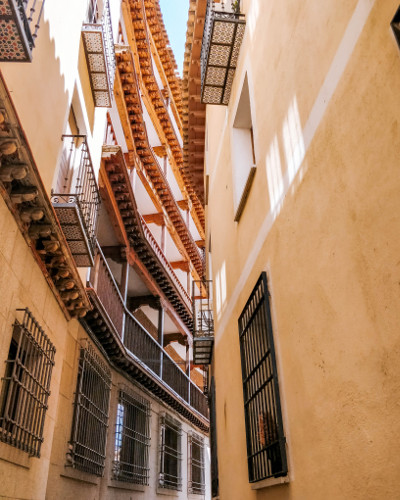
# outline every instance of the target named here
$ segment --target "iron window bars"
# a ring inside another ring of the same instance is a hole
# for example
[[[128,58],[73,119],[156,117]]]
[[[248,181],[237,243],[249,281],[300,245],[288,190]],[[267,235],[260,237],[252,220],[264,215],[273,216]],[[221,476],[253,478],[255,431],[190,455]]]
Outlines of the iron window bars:
[[[45,0],[40,3],[38,0],[0,0],[0,61],[5,61],[28,62],[32,61],[32,53],[38,33],[41,18],[43,11]]]
[[[192,432],[189,432],[188,437],[188,492],[192,494],[205,494],[205,476],[204,453],[204,439],[200,436]]]
[[[160,414],[160,461],[159,484],[160,487],[179,491],[182,491],[182,477],[181,470],[182,454],[181,450],[182,430],[181,423],[169,415],[167,414]]]
[[[134,393],[124,388],[119,390],[119,396],[117,410],[114,456],[112,474],[112,479],[144,485],[149,485],[149,458],[150,436],[150,405],[149,401]]]
[[[201,102],[207,104],[228,105],[234,76],[240,49],[245,30],[245,22],[244,15],[240,14],[240,0],[233,2],[229,0],[224,0],[220,3],[216,3],[212,0],[207,0],[207,6],[201,52]]]
[[[239,319],[239,331],[242,371],[247,448],[249,481],[254,482],[271,477],[285,476],[287,472],[287,462],[279,392],[278,378],[270,312],[269,296],[266,273],[263,271]]]
[[[80,353],[77,386],[75,396],[73,421],[71,435],[67,457],[67,466],[99,476],[103,476],[106,454],[106,442],[108,423],[111,380],[111,372],[107,366],[96,353],[93,347],[89,343],[86,348],[81,348]]]
[[[396,40],[397,44],[400,50],[400,7],[399,7],[396,12],[396,13],[391,22],[391,27]]]
[[[50,393],[50,383],[56,349],[47,336],[28,308],[17,310],[18,315],[23,317],[21,321],[16,319],[13,326],[13,332],[7,360],[0,402],[0,440],[25,452],[34,457],[40,457],[40,451],[43,440],[43,435],[45,416],[48,406],[48,400]]]

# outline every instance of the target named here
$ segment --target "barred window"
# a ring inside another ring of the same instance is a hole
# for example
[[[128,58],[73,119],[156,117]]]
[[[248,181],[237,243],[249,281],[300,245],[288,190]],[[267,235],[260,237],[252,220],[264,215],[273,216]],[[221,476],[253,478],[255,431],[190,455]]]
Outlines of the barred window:
[[[67,465],[85,472],[99,476],[103,476],[105,461],[107,428],[108,426],[111,374],[108,367],[96,353],[93,347],[89,344],[87,348],[81,348],[80,355],[77,384],[74,406],[74,413],[69,451],[67,455]]]
[[[181,465],[182,459],[181,445],[182,431],[181,423],[169,415],[167,414],[160,414],[160,463],[159,486],[170,489],[181,491],[182,489]]]
[[[40,451],[43,440],[43,435],[45,416],[48,406],[48,400],[50,393],[50,382],[56,349],[29,310],[27,309],[17,309],[17,318],[14,323],[12,338],[7,359],[0,400],[0,440],[36,457],[40,457]]]
[[[194,494],[205,494],[205,477],[204,473],[205,469],[204,460],[204,439],[200,436],[192,432],[188,434],[188,474],[189,478],[188,485],[188,492]]]
[[[149,458],[150,436],[150,403],[145,399],[125,389],[119,390],[119,397],[117,409],[117,413],[114,456],[112,477],[116,480],[145,485],[149,485]]]
[[[280,401],[277,369],[270,312],[269,297],[266,273],[263,271],[239,319],[239,327],[242,373],[246,431],[249,481],[254,482],[271,477],[285,476],[287,472],[287,462]]]

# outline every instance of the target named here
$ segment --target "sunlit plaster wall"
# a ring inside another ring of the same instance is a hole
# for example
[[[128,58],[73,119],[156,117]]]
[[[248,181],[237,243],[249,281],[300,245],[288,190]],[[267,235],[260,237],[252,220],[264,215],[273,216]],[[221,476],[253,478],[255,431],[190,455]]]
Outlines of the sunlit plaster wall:
[[[400,466],[395,440],[391,437],[399,432],[399,413],[400,371],[398,367],[399,282],[400,210],[398,160],[400,141],[398,132],[400,68],[399,52],[389,25],[399,3],[389,0],[277,2],[243,1],[247,24],[229,107],[207,106],[209,186],[208,233],[212,241],[212,262],[216,309],[216,340],[213,370],[216,378],[220,500],[277,499],[398,498],[400,491],[396,472]],[[262,270],[267,272],[270,286],[272,314],[289,462],[289,484],[254,490],[248,482],[245,432],[237,320]],[[245,72],[249,79],[257,172],[239,224],[234,222],[231,130]]]

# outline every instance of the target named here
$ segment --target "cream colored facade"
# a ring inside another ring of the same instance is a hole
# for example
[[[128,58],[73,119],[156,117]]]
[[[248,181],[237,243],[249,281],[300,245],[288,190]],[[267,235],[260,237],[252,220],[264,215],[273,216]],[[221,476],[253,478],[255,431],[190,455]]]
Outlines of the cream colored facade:
[[[399,364],[399,206],[400,178],[398,174],[400,55],[390,24],[399,4],[391,0],[313,1],[297,2],[289,1],[242,0],[241,9],[247,22],[228,106],[207,105],[205,167],[209,185],[207,215],[208,271],[214,282],[215,312],[215,340],[212,373],[215,378],[220,500],[291,499],[295,500],[346,499],[394,500],[400,497],[398,452],[400,375]],[[267,273],[289,473],[286,477],[249,483],[238,327],[238,319],[262,271]],[[235,176],[238,170],[253,166],[235,150],[235,119],[241,116],[239,102],[245,79],[248,83],[256,171],[240,220],[234,221],[244,183],[243,179],[235,196]]]
[[[77,134],[71,127],[72,114],[80,134],[86,137],[97,185],[100,185],[103,207],[99,217],[99,246],[129,247],[129,243],[107,183],[105,165],[110,159],[104,155],[104,144],[125,158],[136,153],[136,149],[127,147],[126,132],[114,95],[110,109],[95,107],[82,38],[82,23],[87,21],[88,3],[77,0],[46,0],[31,63],[1,62],[0,110],[7,126],[12,113],[4,109],[16,108],[12,126],[25,136],[20,140],[35,162],[29,167],[38,174],[39,191],[45,196],[54,235],[55,227],[76,286],[84,303],[75,310],[64,294],[69,291],[58,288],[58,279],[47,266],[50,258],[48,254],[42,260],[28,229],[19,219],[20,207],[10,202],[10,194],[15,187],[10,181],[0,183],[0,376],[4,374],[18,308],[28,308],[56,349],[50,384],[50,394],[44,420],[40,457],[32,457],[25,451],[7,443],[7,433],[3,428],[3,399],[0,405],[0,498],[9,499],[182,499],[210,499],[208,424],[205,396],[189,379],[191,368],[191,331],[162,287],[148,273],[147,281],[135,266],[141,258],[126,260],[123,272],[121,262],[102,256],[92,268],[76,267],[55,212],[50,207],[51,190],[56,188],[63,153],[62,134]],[[71,436],[81,348],[91,346],[110,371],[111,385],[104,472],[97,475],[73,468],[67,456],[71,449]],[[89,288],[100,286],[97,274],[101,259],[107,275],[110,294],[104,293],[103,328],[116,332],[112,308],[118,302],[122,325],[128,316],[135,323],[127,302],[130,298],[148,294],[159,298],[166,312],[161,327],[157,322],[157,312],[145,305],[140,309],[154,331],[163,329],[161,338],[152,341],[174,374],[190,388],[186,399],[177,392],[174,380],[167,381],[146,366],[151,360],[141,359],[140,354],[124,345],[123,331],[111,336],[125,361],[126,371],[114,362],[106,345],[88,325],[99,314],[88,307]],[[111,477],[115,458],[118,393],[122,386],[150,403],[149,477],[147,486],[118,481]],[[178,295],[189,303],[188,291],[191,287],[194,266],[187,255],[187,270],[174,272],[170,263],[185,260],[173,237],[175,229],[168,218],[168,231],[163,236],[159,226],[151,222],[146,226],[159,265],[165,267]],[[160,487],[160,419],[162,414],[170,415],[181,425],[181,488]],[[203,494],[189,494],[191,459],[189,452],[188,436],[193,433],[204,440],[203,455],[204,463]],[[129,2],[110,0],[110,10],[115,43],[127,40]],[[153,215],[158,209],[131,165],[128,174],[140,214],[144,217]],[[146,100],[143,91],[143,111],[151,148],[160,146],[160,125],[154,123],[155,114]],[[164,174],[169,179],[173,200],[187,202],[187,194],[180,179],[176,179],[173,162],[168,159],[164,165]],[[182,209],[179,213],[194,241],[201,239],[193,215]],[[169,110],[176,134],[181,136],[174,102],[171,98]],[[190,393],[205,403],[205,413],[196,411]],[[185,347],[167,339],[170,334],[185,338]],[[192,379],[202,382],[203,372],[194,367]],[[166,77],[157,76],[161,91],[164,84],[170,94]],[[107,142],[107,126],[113,126],[113,143]],[[159,56],[154,48],[155,67],[162,68]],[[4,143],[5,130],[0,122],[0,144]],[[175,361],[183,358],[182,374]],[[100,14],[106,2],[97,2]],[[122,273],[130,269],[130,278],[125,274],[125,286]],[[1,168],[6,159],[1,149]],[[118,289],[125,287],[123,299]],[[1,396],[5,392],[3,380]]]

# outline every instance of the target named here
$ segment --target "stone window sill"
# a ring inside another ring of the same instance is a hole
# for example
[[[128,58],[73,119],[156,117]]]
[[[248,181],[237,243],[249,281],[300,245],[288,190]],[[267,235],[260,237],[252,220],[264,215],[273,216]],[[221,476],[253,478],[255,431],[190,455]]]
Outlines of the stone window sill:
[[[288,474],[287,476],[274,478],[274,477],[262,480],[258,482],[251,485],[251,490],[256,490],[273,486],[284,484],[288,484],[290,480]]]
[[[0,459],[18,466],[28,469],[30,468],[30,459],[29,454],[25,452],[6,443],[0,442]]]

